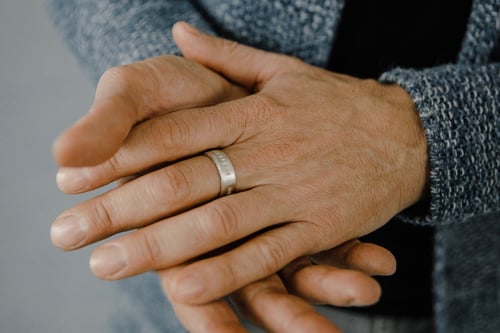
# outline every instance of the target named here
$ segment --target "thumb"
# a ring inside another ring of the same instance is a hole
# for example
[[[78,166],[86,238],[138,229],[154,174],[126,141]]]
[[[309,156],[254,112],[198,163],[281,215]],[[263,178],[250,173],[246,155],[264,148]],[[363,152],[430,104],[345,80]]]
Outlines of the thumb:
[[[122,111],[131,107],[124,101],[117,99],[114,101],[104,101],[98,104],[94,104],[90,112],[84,116],[77,122],[59,136],[55,141],[53,145],[53,153],[55,161],[59,166],[76,167],[96,165],[103,162],[113,156],[123,142],[134,122],[125,111],[115,116],[109,112],[104,112],[101,110],[113,109],[121,106]]]
[[[197,62],[224,76],[230,80],[247,88],[256,88],[257,90],[268,81],[276,74],[286,68],[286,63],[294,59],[290,57],[257,49],[228,40],[208,35],[198,30],[191,25],[185,22],[177,22],[172,29],[174,39],[184,56],[189,59]]]
[[[110,74],[105,74],[99,82],[95,100],[89,112],[56,139],[53,146],[53,153],[57,164],[61,166],[70,166],[75,167],[95,165],[103,162],[113,156],[127,136],[131,128],[137,120],[138,107],[131,96],[130,89],[124,89],[124,84],[115,79],[109,80]]]

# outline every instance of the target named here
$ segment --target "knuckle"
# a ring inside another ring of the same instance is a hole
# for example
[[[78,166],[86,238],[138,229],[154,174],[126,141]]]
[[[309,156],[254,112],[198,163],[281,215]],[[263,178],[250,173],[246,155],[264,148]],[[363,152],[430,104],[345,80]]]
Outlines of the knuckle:
[[[338,232],[339,230],[338,229],[342,227],[343,222],[342,221],[344,220],[343,213],[343,209],[337,206],[338,207],[329,207],[325,208],[324,213],[324,218],[328,223],[332,230],[330,231],[334,232]]]
[[[249,121],[252,112],[248,110],[254,110],[253,105],[247,104],[243,106],[239,103],[226,103],[220,107],[209,108],[211,110],[203,115],[203,122],[198,122],[195,126],[199,129],[198,134],[194,129],[191,137],[191,141],[202,141],[205,133],[217,133],[217,135],[213,135],[212,140],[213,144],[222,147],[229,146],[238,141],[244,140],[250,136],[249,132],[253,132],[255,127],[251,129],[247,128],[250,126]]]
[[[274,272],[280,269],[285,266],[288,261],[288,247],[286,243],[282,240],[269,237],[263,237],[257,244],[257,255],[261,257],[261,261],[265,272]]]
[[[119,66],[111,67],[104,72],[99,79],[99,83],[105,82],[122,83],[129,82],[133,79],[135,74],[135,70],[133,69],[132,65],[121,65]]]
[[[254,96],[254,101],[256,112],[260,111],[264,113],[263,114],[268,116],[272,115],[276,113],[278,108],[284,106],[280,98],[274,95],[266,93],[261,93]]]
[[[239,270],[235,269],[234,264],[235,263],[229,262],[221,262],[218,267],[221,272],[222,272],[225,280],[227,284],[227,286],[230,286],[230,289],[236,289],[241,286],[242,282],[242,275],[238,273],[240,272]]]
[[[162,257],[162,250],[161,243],[156,233],[149,229],[139,229],[140,235],[143,255],[142,260],[147,263],[149,267],[154,268],[158,268],[160,264]]]
[[[115,211],[111,202],[111,200],[104,200],[105,196],[98,198],[94,201],[91,220],[93,221],[93,226],[102,234],[107,234],[115,230],[118,227],[114,225],[114,221]]]
[[[147,60],[139,62],[112,67],[106,70],[101,76],[98,83],[98,92],[100,86],[107,86],[106,93],[118,94],[130,101],[135,103],[140,112],[147,118],[150,114],[150,110],[159,110],[161,106],[159,90],[160,86],[155,63],[151,60]]]
[[[249,102],[246,114],[244,114],[245,118],[242,119],[245,120],[244,126],[251,127],[254,131],[261,129],[266,129],[270,125],[276,124],[282,112],[285,108],[281,100],[269,94],[262,93],[257,95],[252,96],[252,98]]]
[[[160,170],[162,179],[159,186],[157,179],[153,179],[149,185],[152,198],[162,198],[163,200],[166,198],[173,202],[183,202],[189,200],[192,191],[190,183],[184,169],[180,167],[173,166],[171,167],[167,167]]]
[[[207,212],[208,223],[201,223],[200,226],[202,235],[208,235],[217,242],[222,243],[226,243],[236,237],[238,230],[238,222],[236,210],[233,205],[231,205],[223,201],[218,201],[211,205]]]
[[[185,123],[178,119],[167,117],[169,118],[164,118],[158,121],[151,121],[147,122],[146,132],[147,134],[143,137],[144,143],[150,145],[152,144],[159,145],[161,150],[167,152],[171,151],[173,146],[189,144],[190,139],[189,130],[189,126]]]
[[[279,114],[282,110],[283,105],[278,98],[265,93],[260,93],[251,96],[243,102],[231,103],[226,104],[224,108],[225,112],[218,112],[216,117],[208,120],[211,128],[220,130],[221,123],[228,124],[226,127],[233,131],[226,137],[237,138],[232,140],[244,141],[249,138],[254,136],[256,133],[260,133],[264,131],[275,124]],[[225,142],[225,146],[234,142]]]
[[[123,170],[124,160],[120,153],[116,153],[118,154],[113,155],[107,162],[104,167],[106,169],[102,170],[106,172],[108,171],[112,174],[120,174],[121,170]]]
[[[325,245],[330,245],[330,241],[336,239],[350,239],[355,238],[355,233],[356,229],[351,219],[346,216],[346,210],[339,205],[324,207],[321,211],[321,216],[315,214],[306,218],[311,221],[311,226],[316,228],[318,232],[325,235],[329,235],[330,236],[324,239],[329,241]]]

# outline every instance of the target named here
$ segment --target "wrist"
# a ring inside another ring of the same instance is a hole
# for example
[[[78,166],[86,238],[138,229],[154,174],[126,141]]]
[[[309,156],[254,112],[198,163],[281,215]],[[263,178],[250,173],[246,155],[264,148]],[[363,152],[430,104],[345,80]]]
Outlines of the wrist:
[[[375,110],[369,120],[377,123],[376,128],[383,132],[389,149],[396,149],[394,163],[399,164],[395,175],[395,181],[399,195],[399,211],[403,210],[425,199],[428,195],[429,172],[428,163],[428,151],[426,135],[415,104],[408,92],[398,85],[394,84],[384,84],[371,80],[367,80],[362,84],[369,84],[370,94],[376,98],[374,104]]]
[[[408,92],[398,85],[383,85],[390,91],[390,95],[394,98],[394,102],[397,107],[395,110],[401,117],[401,135],[409,150],[410,154],[409,169],[407,174],[406,181],[402,190],[408,194],[406,203],[404,203],[402,209],[407,208],[427,198],[428,196],[429,175],[428,158],[428,145],[424,129],[415,104]]]

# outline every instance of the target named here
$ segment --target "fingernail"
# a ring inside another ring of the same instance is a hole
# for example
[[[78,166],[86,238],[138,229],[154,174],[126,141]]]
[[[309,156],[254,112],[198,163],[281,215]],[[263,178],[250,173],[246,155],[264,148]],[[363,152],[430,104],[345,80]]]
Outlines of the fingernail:
[[[56,177],[56,182],[58,186],[62,191],[67,192],[82,192],[86,190],[89,186],[89,179],[88,174],[84,168],[75,168],[65,167],[58,170]]]
[[[76,247],[82,243],[86,239],[88,232],[88,225],[83,218],[72,215],[67,216],[56,219],[52,225],[50,233],[51,239],[54,245],[61,248],[66,249],[70,249]]]
[[[176,287],[177,287],[175,292],[178,299],[186,301],[192,300],[200,295],[204,290],[204,285],[203,280],[196,276],[190,275],[182,278],[177,282]]]
[[[127,266],[127,262],[124,250],[123,250],[122,246],[115,244],[109,244],[97,249],[92,255],[90,261],[90,267],[93,273],[97,276],[103,278],[110,278],[114,276],[121,271]]]

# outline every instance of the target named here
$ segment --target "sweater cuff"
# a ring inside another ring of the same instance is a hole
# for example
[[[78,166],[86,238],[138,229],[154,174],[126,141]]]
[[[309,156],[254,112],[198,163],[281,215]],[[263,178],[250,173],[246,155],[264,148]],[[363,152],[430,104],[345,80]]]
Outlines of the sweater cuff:
[[[481,66],[470,66],[446,65],[420,71],[411,69],[397,68],[383,74],[380,78],[381,82],[398,84],[411,95],[418,111],[424,129],[428,144],[430,179],[430,202],[426,209],[415,214],[415,210],[411,209],[400,214],[400,219],[419,224],[440,224],[466,220],[471,217],[492,212],[499,209],[499,180],[500,160],[498,156],[499,139],[498,137],[500,105],[500,63]]]

